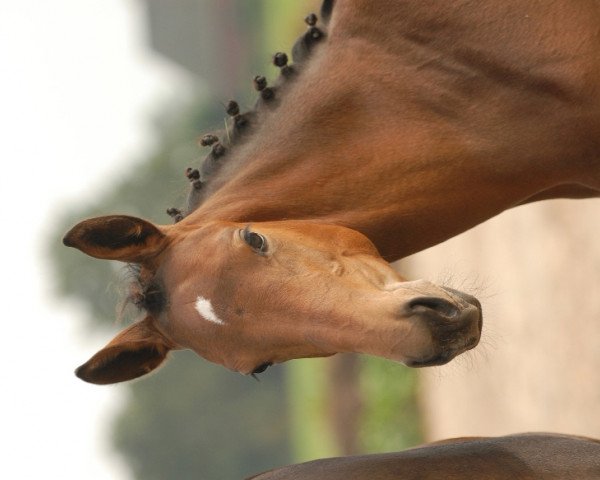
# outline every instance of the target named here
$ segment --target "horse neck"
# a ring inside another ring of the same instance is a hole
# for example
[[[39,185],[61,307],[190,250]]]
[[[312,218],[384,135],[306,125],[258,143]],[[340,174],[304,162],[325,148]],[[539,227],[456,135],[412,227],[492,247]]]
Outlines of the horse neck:
[[[449,55],[440,59],[439,48],[426,48],[402,35],[385,36],[368,17],[373,7],[364,6],[363,17],[344,18],[357,12],[343,7],[350,2],[339,2],[327,44],[318,49],[280,101],[276,110],[265,118],[257,132],[232,155],[212,184],[209,197],[187,220],[191,222],[214,219],[248,222],[284,219],[311,219],[348,226],[367,234],[387,259],[393,260],[422,249],[465,230],[521,202],[533,194],[551,187],[561,180],[561,148],[555,136],[558,129],[573,128],[554,110],[566,103],[567,93],[559,83],[543,82],[544,92],[530,91],[541,78],[520,77],[517,70],[509,78],[520,83],[520,88],[506,84],[490,75],[491,65],[479,65],[477,58],[469,61]],[[402,20],[390,18],[400,23],[392,31],[412,28]]]

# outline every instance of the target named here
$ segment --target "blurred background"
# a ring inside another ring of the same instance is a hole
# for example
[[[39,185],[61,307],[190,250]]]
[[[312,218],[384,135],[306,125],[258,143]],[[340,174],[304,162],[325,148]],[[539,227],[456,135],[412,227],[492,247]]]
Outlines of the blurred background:
[[[326,359],[300,360],[268,369],[258,382],[211,364],[188,352],[177,352],[158,374],[124,385],[97,387],[78,381],[71,372],[124,327],[116,321],[124,270],[122,264],[94,260],[61,245],[62,234],[76,221],[95,214],[126,213],[169,224],[166,207],[182,205],[186,192],[185,168],[200,161],[197,136],[223,127],[224,105],[231,97],[248,107],[255,102],[250,80],[256,75],[277,76],[270,59],[273,52],[287,51],[304,28],[303,16],[319,9],[319,2],[289,0],[27,0],[0,0],[0,85],[3,167],[0,183],[4,261],[2,287],[5,321],[0,380],[4,386],[0,404],[4,442],[0,478],[60,477],[66,479],[236,479],[283,464],[332,455],[398,450],[429,440],[458,436],[542,430],[600,436],[600,218],[598,201],[555,201],[518,208],[439,246],[398,263],[398,269],[410,279],[427,278],[475,293],[483,302],[485,321],[482,345],[444,367],[418,371],[370,357],[345,355]]]

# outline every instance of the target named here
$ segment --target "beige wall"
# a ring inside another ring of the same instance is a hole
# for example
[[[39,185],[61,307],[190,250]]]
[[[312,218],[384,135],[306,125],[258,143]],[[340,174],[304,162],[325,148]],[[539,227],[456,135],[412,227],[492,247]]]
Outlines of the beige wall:
[[[467,233],[402,262],[399,268],[413,278],[426,278],[443,281],[450,278],[450,285],[467,291],[473,287],[482,301],[484,310],[484,332],[481,345],[444,367],[423,370],[421,398],[427,421],[428,439],[477,434],[492,435],[523,431],[555,431],[600,437],[600,200],[570,201],[562,200],[529,205],[507,212]]]

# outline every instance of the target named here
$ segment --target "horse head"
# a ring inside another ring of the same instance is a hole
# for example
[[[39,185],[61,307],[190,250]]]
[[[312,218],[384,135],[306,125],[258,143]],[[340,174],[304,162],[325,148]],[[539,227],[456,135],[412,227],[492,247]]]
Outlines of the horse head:
[[[171,350],[188,348],[206,359],[245,374],[258,373],[270,365],[297,358],[327,356],[342,352],[366,353],[399,361],[411,366],[441,365],[477,344],[481,334],[482,319],[480,303],[471,296],[421,280],[405,282],[379,254],[372,242],[363,234],[345,227],[311,221],[291,220],[247,224],[225,221],[211,221],[200,224],[185,219],[173,225],[159,226],[138,218],[126,216],[108,216],[86,220],[73,227],[64,238],[64,243],[94,257],[138,264],[137,279],[130,288],[132,299],[144,312],[142,319],[120,333],[111,342],[77,370],[77,375],[85,381],[101,384],[120,382],[144,375],[159,366]]]

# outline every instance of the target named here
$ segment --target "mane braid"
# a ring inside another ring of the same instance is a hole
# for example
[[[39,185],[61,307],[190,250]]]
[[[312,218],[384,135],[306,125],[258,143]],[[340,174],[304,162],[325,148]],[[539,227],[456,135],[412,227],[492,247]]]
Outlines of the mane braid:
[[[226,122],[226,135],[220,132],[223,141],[216,134],[207,134],[198,139],[198,145],[203,148],[210,147],[210,151],[200,163],[198,168],[188,167],[184,172],[191,184],[187,200],[187,204],[183,209],[175,208],[166,209],[166,213],[177,223],[194,211],[207,197],[207,184],[218,171],[222,163],[227,160],[230,151],[247,140],[254,133],[262,118],[275,110],[280,103],[279,94],[283,93],[287,85],[294,80],[304,63],[310,58],[310,54],[316,44],[321,43],[326,36],[324,28],[317,26],[318,17],[312,12],[304,20],[308,28],[296,41],[292,49],[293,64],[288,64],[288,55],[282,52],[277,52],[273,57],[273,64],[280,69],[280,74],[273,86],[269,86],[265,76],[257,76],[253,79],[254,87],[259,93],[259,97],[253,109],[247,112],[241,113],[238,103],[231,99],[226,106],[226,113],[230,117]],[[325,0],[321,10],[323,16],[328,20],[334,4],[333,0]],[[136,301],[132,298],[131,302],[137,305]]]

